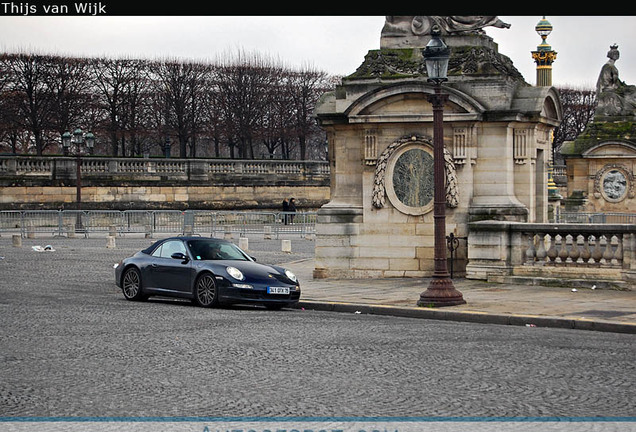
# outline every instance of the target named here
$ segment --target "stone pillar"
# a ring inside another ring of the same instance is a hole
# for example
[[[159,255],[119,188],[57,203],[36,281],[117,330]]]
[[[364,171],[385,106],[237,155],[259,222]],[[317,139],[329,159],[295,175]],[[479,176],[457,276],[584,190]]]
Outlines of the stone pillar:
[[[360,225],[363,221],[363,165],[361,159],[361,147],[363,140],[358,129],[349,129],[341,132],[335,140],[333,134],[329,134],[329,150],[331,170],[331,201],[318,210],[316,222],[316,252],[314,278],[323,278],[350,272],[352,266],[352,262],[359,253],[357,237],[360,233]]]
[[[340,275],[343,271],[348,273],[358,253],[358,245],[357,238],[360,233],[360,224],[363,218],[362,209],[329,208],[323,207],[318,211],[316,226],[316,241],[315,248],[316,252],[314,278],[323,278]]]
[[[203,181],[208,181],[209,164],[204,160],[189,160],[189,165],[190,169],[189,174],[189,179],[192,181],[198,180]]]
[[[513,264],[521,264],[523,259],[520,233],[518,239],[512,239],[510,227],[513,222],[497,221],[483,221],[469,223],[468,250],[468,264],[466,268],[466,278],[487,280],[510,275]],[[512,263],[511,252],[515,248],[514,260],[519,262]]]
[[[264,226],[264,239],[272,239],[272,227],[268,225]]]
[[[76,179],[77,175],[76,174],[77,171],[76,166],[76,160],[72,158],[61,158],[56,160],[55,165],[55,178],[60,180],[69,179]]]
[[[515,182],[514,175],[513,128],[507,125],[502,127],[500,123],[482,124],[482,133],[478,140],[478,160],[474,167],[473,190],[473,201],[469,209],[470,220],[475,221],[491,219],[495,220],[528,221],[528,210],[515,195],[514,186]]]
[[[225,226],[224,231],[224,239],[229,240],[231,240],[233,237],[232,231],[230,226]]]

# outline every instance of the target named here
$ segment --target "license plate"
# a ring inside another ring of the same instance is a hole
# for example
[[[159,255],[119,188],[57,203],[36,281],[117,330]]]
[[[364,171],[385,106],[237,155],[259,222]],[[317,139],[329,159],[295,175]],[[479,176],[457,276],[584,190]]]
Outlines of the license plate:
[[[287,295],[291,292],[290,291],[289,287],[268,287],[267,289],[267,293],[270,294],[282,294]]]

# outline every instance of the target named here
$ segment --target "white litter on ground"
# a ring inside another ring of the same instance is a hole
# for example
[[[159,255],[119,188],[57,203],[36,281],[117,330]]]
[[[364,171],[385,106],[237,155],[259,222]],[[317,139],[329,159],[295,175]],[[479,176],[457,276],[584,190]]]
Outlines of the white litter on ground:
[[[32,246],[32,249],[37,252],[54,252],[55,250],[51,245],[47,245],[43,247],[38,245],[36,246]]]

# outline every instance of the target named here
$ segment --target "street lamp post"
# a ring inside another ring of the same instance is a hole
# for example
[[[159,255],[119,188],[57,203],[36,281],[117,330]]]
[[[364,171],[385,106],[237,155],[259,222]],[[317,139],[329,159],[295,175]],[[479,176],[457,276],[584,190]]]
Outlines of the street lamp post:
[[[77,128],[72,134],[69,132],[65,132],[62,136],[62,142],[64,150],[64,154],[68,156],[71,144],[75,144],[76,158],[76,202],[78,213],[76,223],[77,229],[82,227],[80,210],[81,212],[81,190],[82,186],[81,175],[81,158],[82,144],[86,143],[89,154],[93,154],[94,143],[95,141],[94,135],[90,132],[84,134],[80,128]]]
[[[429,82],[434,82],[436,92],[428,97],[433,109],[434,182],[434,273],[427,289],[420,294],[418,306],[431,306],[435,307],[465,304],[462,293],[455,288],[448,271],[447,264],[445,226],[445,208],[446,202],[443,127],[443,107],[448,98],[447,94],[442,93],[441,83],[447,81],[447,72],[450,53],[449,49],[440,37],[439,29],[433,29],[432,37],[423,52],[426,64]]]

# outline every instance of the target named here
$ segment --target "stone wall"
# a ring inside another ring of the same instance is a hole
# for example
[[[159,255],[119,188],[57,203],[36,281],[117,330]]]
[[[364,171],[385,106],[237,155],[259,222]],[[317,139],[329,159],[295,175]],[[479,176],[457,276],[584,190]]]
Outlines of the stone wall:
[[[329,200],[330,194],[328,166],[326,162],[288,161],[183,160],[173,159],[154,160],[145,159],[82,158],[81,163],[81,209],[132,209],[221,209],[225,210],[244,209],[280,209],[283,198],[295,197],[299,208],[316,209]],[[0,209],[77,209],[76,160],[72,158],[0,157]]]
[[[210,186],[92,186],[82,187],[82,209],[112,209],[116,210],[137,209],[217,209],[221,210],[256,209],[280,209],[283,198],[295,197],[299,208],[316,209],[329,200],[329,186],[270,186],[262,185]],[[17,187],[0,187],[0,210],[27,209],[76,209],[76,188],[71,186],[17,186]]]

